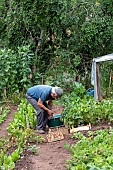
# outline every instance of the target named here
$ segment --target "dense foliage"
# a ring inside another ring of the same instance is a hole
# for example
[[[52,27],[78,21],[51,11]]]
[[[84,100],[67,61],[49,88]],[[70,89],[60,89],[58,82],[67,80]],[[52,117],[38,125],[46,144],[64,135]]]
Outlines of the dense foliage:
[[[5,47],[4,55],[7,55],[8,51],[13,49],[18,57],[18,47],[22,49],[24,46],[28,45],[33,54],[31,59],[32,63],[30,68],[32,73],[34,77],[33,81],[41,75],[44,75],[44,82],[48,82],[47,77],[54,80],[55,76],[57,77],[61,77],[61,73],[71,74],[71,77],[74,77],[74,74],[83,76],[85,80],[81,79],[86,86],[90,79],[91,66],[92,58],[95,57],[101,56],[105,54],[112,53],[113,45],[112,41],[113,37],[113,15],[112,8],[113,6],[112,1],[108,0],[103,1],[101,0],[96,1],[96,0],[91,1],[89,0],[86,1],[82,0],[54,0],[46,1],[48,0],[40,1],[42,0],[37,1],[35,0],[31,1],[26,0],[22,1],[12,0],[2,0],[0,3],[0,16],[1,14],[0,23],[0,36],[1,48],[4,50]],[[25,78],[21,78],[22,84],[20,80],[20,86],[23,86],[23,82],[27,81],[26,78],[26,70],[25,73]],[[9,54],[7,62],[14,59]],[[20,63],[21,67],[25,67]],[[22,75],[24,75],[23,70],[22,71]],[[13,65],[16,67],[16,64]],[[54,82],[57,84],[57,81]]]
[[[62,117],[64,121],[64,123],[68,125],[68,127],[77,126],[83,124],[89,124],[87,123],[96,124],[104,121],[113,122],[113,101],[112,99],[106,100],[104,100],[100,102],[95,102],[93,97],[89,95],[85,89],[82,85],[83,84],[75,84],[75,88],[73,91],[73,92],[68,95],[64,96],[63,100],[64,106],[63,114]]]
[[[21,1],[15,0],[1,0],[0,5],[0,44],[1,48],[0,55],[0,64],[1,68],[0,81],[2,82],[0,86],[0,96],[2,100],[3,93],[6,98],[9,93],[11,96],[16,92],[25,91],[27,87],[32,84],[45,83],[53,85],[61,85],[67,90],[69,89],[68,85],[71,81],[78,80],[78,76],[81,75],[80,80],[86,88],[90,87],[91,64],[93,58],[107,54],[112,53],[113,45],[112,41],[113,37],[113,15],[112,8],[113,6],[112,1],[108,0],[103,1],[101,0],[86,1],[82,0],[46,0],[42,1],[32,0],[34,1],[28,0]],[[108,74],[104,74],[105,78],[102,78],[103,86],[105,85],[104,89],[108,88],[109,80],[108,64],[106,66],[102,65],[102,70]],[[67,79],[69,80],[67,83]]]
[[[32,59],[33,53],[30,51],[29,46],[18,47],[18,51],[16,54],[14,51],[10,50],[1,49],[0,52],[0,87],[0,98],[4,97],[4,98],[8,96],[10,97],[15,91],[15,93],[19,93],[21,91],[26,88],[27,84],[28,84],[31,82],[29,77],[31,72],[30,66],[32,65]]]

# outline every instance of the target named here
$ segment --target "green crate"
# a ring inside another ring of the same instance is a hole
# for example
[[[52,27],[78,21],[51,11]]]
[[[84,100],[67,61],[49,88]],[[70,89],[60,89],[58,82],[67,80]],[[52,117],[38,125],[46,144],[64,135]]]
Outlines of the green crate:
[[[50,120],[49,118],[48,126],[51,127],[61,126],[65,123],[64,122],[60,120],[61,114],[58,114],[54,115]]]

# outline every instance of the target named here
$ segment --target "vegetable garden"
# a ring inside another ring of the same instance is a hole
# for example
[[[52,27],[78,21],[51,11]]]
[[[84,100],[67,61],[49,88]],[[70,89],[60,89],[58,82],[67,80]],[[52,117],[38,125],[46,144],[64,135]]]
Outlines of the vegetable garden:
[[[113,5],[112,1],[108,0],[69,0],[37,0],[26,0],[22,1],[12,0],[1,0],[0,3],[0,86],[0,170],[7,170],[37,169],[42,170],[62,170],[66,169],[71,170],[113,170],[113,154],[112,150],[113,126],[113,88],[112,84],[113,78],[113,60],[105,62],[99,64],[101,92],[104,100],[95,102],[93,97],[88,95],[87,91],[91,86],[91,67],[93,58],[113,53]],[[73,127],[77,127],[91,123],[91,128],[89,131],[77,132],[72,135],[69,133],[65,134],[64,140],[51,143],[47,143],[45,136],[38,135],[35,128],[36,124],[35,110],[27,102],[24,96],[28,87],[38,84],[47,84],[55,86],[59,86],[63,88],[64,92],[62,99],[54,102],[53,109],[55,105],[57,109],[56,113],[59,113],[59,108],[61,108],[62,116],[61,118],[64,123],[66,129]],[[12,107],[16,108],[12,111]]]
[[[113,100],[111,99],[100,102],[95,103],[93,97],[88,95],[88,94],[84,87],[79,83],[75,83],[75,90],[68,95],[65,94],[62,99],[62,104],[64,108],[63,110],[62,117],[66,127],[70,128],[73,124],[75,127],[91,123],[92,129],[88,131],[75,133],[73,135],[67,134],[71,141],[72,138],[71,144],[65,140],[63,148],[70,150],[71,158],[67,162],[66,169],[74,170],[101,169],[112,169],[113,163],[112,141],[113,133],[112,125],[113,119],[112,111],[113,109]],[[16,162],[21,158],[22,154],[25,150],[28,151],[32,151],[32,154],[37,155],[39,150],[38,146],[40,142],[43,144],[45,140],[45,136],[41,136],[36,134],[35,128],[36,124],[35,115],[35,111],[31,105],[27,103],[26,99],[22,98],[20,103],[16,112],[15,112],[13,120],[9,123],[7,128],[8,136],[0,138],[0,151],[1,149],[0,155],[1,159],[0,164],[1,169],[12,170],[16,168]],[[3,123],[7,116],[10,110],[10,107],[1,107],[1,124]],[[102,129],[101,130],[101,125],[105,122],[107,126]],[[59,141],[56,141],[56,143],[60,145]],[[100,128],[93,130],[98,126]],[[8,151],[12,150],[11,153]]]

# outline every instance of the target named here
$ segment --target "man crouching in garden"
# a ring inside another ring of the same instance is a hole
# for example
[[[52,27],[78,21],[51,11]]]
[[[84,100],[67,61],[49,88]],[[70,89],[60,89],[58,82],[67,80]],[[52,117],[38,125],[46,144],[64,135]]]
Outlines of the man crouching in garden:
[[[46,126],[48,123],[48,119],[53,117],[53,111],[51,110],[52,108],[52,100],[56,99],[57,98],[62,96],[63,92],[63,90],[59,87],[54,87],[47,85],[36,85],[28,89],[26,94],[26,98],[31,104],[33,106],[37,113],[36,112],[37,123],[36,128],[38,131],[38,133],[42,134],[46,132],[47,131]]]

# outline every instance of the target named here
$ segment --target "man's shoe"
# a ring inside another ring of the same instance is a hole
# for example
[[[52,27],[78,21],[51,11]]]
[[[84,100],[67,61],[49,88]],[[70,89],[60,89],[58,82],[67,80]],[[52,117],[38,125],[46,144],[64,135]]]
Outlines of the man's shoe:
[[[48,126],[47,128],[46,126],[43,130],[45,131],[43,132],[48,132],[49,130]]]
[[[45,134],[44,130],[41,129],[36,131],[40,134]]]

